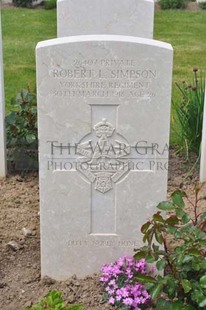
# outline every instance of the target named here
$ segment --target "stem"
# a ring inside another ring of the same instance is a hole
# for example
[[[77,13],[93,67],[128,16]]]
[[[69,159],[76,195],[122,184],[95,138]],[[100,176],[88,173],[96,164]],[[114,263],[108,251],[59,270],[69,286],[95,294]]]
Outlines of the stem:
[[[163,243],[166,254],[166,255],[165,257],[169,267],[171,271],[171,272],[176,279],[176,271],[174,270],[173,263],[172,265],[169,259],[169,253],[168,248],[166,243],[166,239],[163,237],[162,237],[163,239]]]
[[[195,198],[194,211],[195,221],[194,219],[195,225],[196,226],[197,225],[198,217],[197,211],[198,203],[198,193],[196,190],[195,194]]]

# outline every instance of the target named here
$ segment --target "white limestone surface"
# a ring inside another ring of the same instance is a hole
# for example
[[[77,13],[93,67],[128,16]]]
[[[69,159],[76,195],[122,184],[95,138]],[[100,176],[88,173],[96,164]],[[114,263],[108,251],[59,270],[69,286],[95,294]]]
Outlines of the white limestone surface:
[[[91,35],[57,39],[41,42],[37,46],[37,76],[40,184],[41,230],[41,260],[42,276],[47,275],[58,280],[63,280],[74,274],[80,277],[97,272],[102,264],[113,261],[122,255],[133,254],[133,249],[141,245],[142,237],[140,230],[141,226],[156,210],[156,203],[166,199],[167,185],[168,143],[169,139],[172,63],[173,53],[171,45],[162,42],[126,36],[100,35]]]
[[[205,90],[204,108],[203,116],[203,120],[202,135],[201,152],[200,169],[200,182],[206,182],[206,88]]]
[[[103,0],[99,1],[95,0],[58,0],[57,5],[57,31],[58,37],[62,37],[80,35],[108,34],[134,36],[153,39],[154,11],[154,0]]]
[[[0,14],[0,177],[5,177],[6,175],[7,169],[6,162],[6,158],[5,133],[5,107],[4,88],[4,80],[3,57],[3,53],[2,40],[1,21],[1,12]]]

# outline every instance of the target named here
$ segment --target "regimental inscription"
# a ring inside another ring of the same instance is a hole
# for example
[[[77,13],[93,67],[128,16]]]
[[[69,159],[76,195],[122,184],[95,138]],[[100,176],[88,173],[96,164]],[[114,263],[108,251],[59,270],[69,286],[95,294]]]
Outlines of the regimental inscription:
[[[104,194],[113,188],[113,183],[115,183],[119,180],[129,172],[129,160],[124,157],[130,154],[130,148],[129,144],[122,140],[122,137],[116,133],[116,139],[118,136],[118,140],[113,138],[115,130],[114,126],[105,119],[101,119],[103,120],[94,125],[93,130],[98,140],[95,145],[91,140],[83,143],[79,143],[77,149],[77,154],[84,156],[78,158],[77,161],[82,164],[77,166],[79,171],[92,183],[95,183],[94,189]],[[88,169],[82,169],[84,163],[87,165]],[[91,146],[93,144],[95,146],[92,153]]]
[[[56,97],[85,98],[129,98],[137,98],[148,99],[156,96],[155,91],[154,82],[157,77],[157,73],[155,69],[147,68],[140,68],[137,60],[90,59],[82,61],[76,59],[66,68],[60,67],[50,69],[50,77],[51,77],[58,81],[56,88],[51,91],[51,94]]]

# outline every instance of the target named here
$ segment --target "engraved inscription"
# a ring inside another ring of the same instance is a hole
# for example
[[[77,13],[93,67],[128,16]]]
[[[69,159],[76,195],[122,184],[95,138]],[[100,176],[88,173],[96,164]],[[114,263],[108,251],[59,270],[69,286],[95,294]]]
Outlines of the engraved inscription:
[[[113,239],[109,240],[101,240],[83,239],[79,239],[77,240],[68,240],[67,245],[70,247],[87,247],[91,246],[96,247],[115,247],[113,246],[122,247],[133,247],[131,248],[139,247],[139,243],[137,241],[131,240],[118,240]]]
[[[137,60],[117,59],[88,59],[82,60],[74,59],[67,68],[61,67],[50,69],[50,77],[57,80],[57,87],[51,90],[51,95],[58,97],[83,98],[136,98],[141,98],[145,100],[150,98],[155,97],[154,82],[157,77],[157,73],[155,69],[149,68],[140,68]]]

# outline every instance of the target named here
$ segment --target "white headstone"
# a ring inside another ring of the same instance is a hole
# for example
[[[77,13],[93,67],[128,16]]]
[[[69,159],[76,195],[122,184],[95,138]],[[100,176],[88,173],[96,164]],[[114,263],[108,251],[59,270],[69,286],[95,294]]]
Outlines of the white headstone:
[[[97,272],[102,264],[112,261],[122,255],[132,254],[134,248],[141,244],[142,237],[140,227],[154,211],[157,203],[166,199],[169,130],[172,68],[172,47],[168,44],[156,41],[125,36],[96,35],[64,38],[40,42],[37,47],[38,122],[39,134],[40,195],[41,215],[41,250],[42,276],[47,275],[60,281],[74,274],[80,277]]]
[[[153,39],[154,9],[154,0],[100,0],[102,1],[94,0],[58,0],[57,5],[57,29],[58,37],[62,37],[80,35],[110,34],[117,35],[124,35],[148,38]]]
[[[2,40],[1,21],[1,13],[0,15],[0,177],[5,177],[6,175],[6,156],[5,137],[5,107],[4,88],[4,83],[3,64],[3,53]]]
[[[205,88],[205,96],[204,105],[203,120],[202,135],[201,152],[200,169],[200,182],[206,182],[206,86]]]

